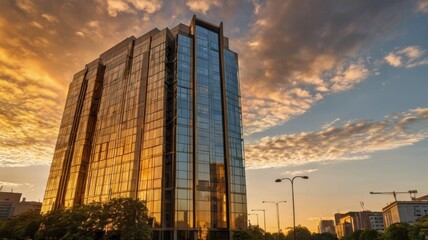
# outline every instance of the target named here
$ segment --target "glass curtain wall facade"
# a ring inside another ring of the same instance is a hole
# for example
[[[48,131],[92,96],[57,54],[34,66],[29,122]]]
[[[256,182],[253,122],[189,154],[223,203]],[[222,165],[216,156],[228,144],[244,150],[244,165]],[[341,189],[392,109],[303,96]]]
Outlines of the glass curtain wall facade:
[[[173,29],[153,30],[138,38],[130,37],[102,54],[98,59],[86,65],[85,69],[75,74],[69,90],[43,202],[42,212],[97,201],[107,201],[113,198],[128,197],[145,201],[153,221],[154,239],[230,239],[234,231],[245,228],[247,221],[247,211],[238,67],[238,56],[228,48],[228,39],[223,36],[223,25],[217,26],[193,17],[190,26],[180,24]]]

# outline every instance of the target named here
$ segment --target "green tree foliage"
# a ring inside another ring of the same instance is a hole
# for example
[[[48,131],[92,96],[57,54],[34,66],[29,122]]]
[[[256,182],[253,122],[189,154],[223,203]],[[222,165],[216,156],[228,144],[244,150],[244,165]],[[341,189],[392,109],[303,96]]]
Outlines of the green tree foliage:
[[[421,234],[426,238],[428,235],[428,215],[427,215],[423,217],[417,221],[416,225],[420,230]]]
[[[310,231],[306,228],[306,227],[298,225],[300,226],[296,226],[295,230],[296,232],[296,239],[301,240],[311,240],[312,238]],[[292,228],[287,234],[285,238],[287,240],[294,240],[294,231]]]
[[[234,238],[232,239],[241,240],[247,239],[250,240],[259,240],[265,239],[265,233],[263,229],[256,225],[252,225],[243,231],[235,232],[233,236]]]
[[[364,231],[362,230],[359,230],[355,231],[351,234],[341,238],[341,240],[359,240],[359,238],[361,234]]]
[[[249,231],[242,230],[240,231],[238,231],[234,232],[233,236],[233,240],[253,240],[251,236],[248,232]]]
[[[108,218],[107,223],[110,227],[107,236],[112,236],[119,235],[121,239],[150,239],[152,234],[149,224],[150,220],[148,216],[148,211],[144,203],[135,200],[122,198],[120,199],[114,199],[109,202],[104,206],[104,210],[108,213]],[[109,234],[114,233],[111,235]]]
[[[272,233],[268,232],[266,232],[265,239],[268,240],[276,240],[277,239],[277,235],[274,236]],[[285,236],[284,237],[285,239]]]
[[[65,220],[65,211],[61,209],[62,210],[56,210],[42,216],[41,226],[40,226],[39,230],[36,235],[36,239],[44,239],[46,238],[59,239],[65,235],[67,227],[67,223]]]
[[[394,224],[393,224],[386,229],[383,238],[385,240],[410,240],[409,235],[409,228],[410,228],[409,224],[405,223],[396,223]]]
[[[30,238],[33,239],[40,225],[41,221],[41,217],[39,213],[35,211],[29,211],[17,216],[16,216],[11,219],[4,221],[0,223],[0,237],[6,238],[17,239],[26,239]]]
[[[95,204],[83,205],[78,205],[66,210],[61,209],[52,211],[44,215],[43,214],[41,225],[37,237],[39,239],[89,239],[93,238],[97,233],[105,227],[103,226],[97,227],[97,222],[103,222],[103,220],[98,217],[95,221],[91,216],[98,216],[103,213],[102,204]]]
[[[277,233],[272,233],[272,239],[276,240],[280,239],[278,240],[286,240],[286,235],[285,237],[284,233],[280,232],[279,234]]]
[[[377,240],[379,236],[378,232],[375,230],[371,229],[367,229],[363,231],[362,231],[359,236],[359,240]]]
[[[338,240],[338,239],[334,234],[328,233],[320,233],[322,234],[317,233],[313,233],[312,236],[312,240]]]
[[[61,209],[53,211],[43,215],[35,212],[29,212],[0,223],[0,237],[15,239],[68,239],[72,240],[83,239],[151,239],[152,231],[149,224],[151,220],[148,216],[148,211],[144,203],[130,198],[120,198],[104,203],[93,203],[86,205],[80,205],[67,209]]]
[[[414,225],[410,226],[409,231],[409,238],[412,240],[425,240],[428,235],[428,216],[425,216],[421,218],[417,220],[417,221]]]

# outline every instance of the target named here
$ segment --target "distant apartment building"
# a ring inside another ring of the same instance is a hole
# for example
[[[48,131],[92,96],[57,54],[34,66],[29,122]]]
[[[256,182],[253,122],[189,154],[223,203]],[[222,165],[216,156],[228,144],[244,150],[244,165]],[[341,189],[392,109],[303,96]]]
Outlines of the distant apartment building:
[[[321,233],[330,233],[335,235],[336,234],[335,229],[335,225],[334,220],[321,220],[318,227],[318,232]]]
[[[20,201],[22,194],[23,193],[5,192],[0,192],[0,221],[8,219],[12,217],[23,213],[27,211],[32,210],[40,211],[42,204],[41,202],[30,201],[26,201],[24,197],[22,201]]]
[[[32,211],[33,210],[39,212],[40,212],[42,206],[42,202],[34,201],[27,201],[26,198],[23,198],[21,202],[19,202],[18,207],[15,209],[14,216],[19,215],[28,211]]]
[[[416,198],[411,201],[396,201],[389,204],[382,209],[385,226],[386,228],[395,223],[404,222],[409,224],[413,224],[420,218],[428,215],[428,195],[422,197]]]
[[[21,195],[21,193],[5,192],[0,192],[0,220],[5,220],[10,218],[14,216],[15,209],[18,207],[20,201]]]
[[[384,232],[385,228],[384,224],[383,215],[381,212],[373,212],[372,211],[373,215],[370,215],[369,218],[370,229],[376,230],[377,232],[382,233]]]
[[[383,232],[384,230],[382,216],[382,212],[361,211],[363,212],[350,212],[342,214],[337,212],[335,215],[335,221],[336,227],[335,225],[336,234],[339,239],[345,236],[347,236],[358,230],[373,229],[379,232]]]

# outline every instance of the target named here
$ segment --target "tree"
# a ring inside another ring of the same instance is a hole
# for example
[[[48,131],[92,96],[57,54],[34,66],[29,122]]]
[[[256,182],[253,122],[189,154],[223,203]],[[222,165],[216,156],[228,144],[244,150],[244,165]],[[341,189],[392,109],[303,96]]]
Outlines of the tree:
[[[409,224],[405,223],[396,223],[394,224],[393,224],[386,229],[383,238],[385,240],[410,240],[409,235]]]
[[[67,224],[66,228],[66,232],[63,238],[68,239],[85,239],[89,238],[91,239],[99,237],[100,233],[103,234],[104,229],[106,225],[106,216],[103,211],[103,207],[101,203],[93,203],[86,205],[76,205],[71,208],[64,211],[63,219]]]
[[[418,220],[416,224],[416,225],[420,227],[421,231],[423,232],[425,236],[428,236],[428,215],[425,216],[419,219]]]
[[[367,229],[363,231],[362,231],[360,235],[359,236],[359,240],[374,240],[378,239],[379,234],[378,233],[376,230],[371,229]]]
[[[103,239],[150,239],[152,235],[151,228],[149,224],[150,219],[148,215],[148,210],[143,202],[129,198],[117,198],[105,203],[93,203],[86,205],[77,205],[71,208],[65,210],[61,209],[52,211],[46,214],[42,217],[41,226],[36,236],[39,239]]]
[[[36,211],[28,211],[5,221],[0,224],[0,237],[5,237],[15,239],[21,239],[34,238],[37,231],[41,222],[41,215]]]
[[[276,234],[276,236],[275,236],[271,233],[270,232],[266,232],[265,239],[268,240],[277,240],[278,239]]]
[[[118,199],[113,199],[104,205],[104,210],[108,216],[107,225],[109,227],[107,237],[114,237],[115,235],[119,235],[121,239],[151,239],[152,231],[149,223],[151,220],[148,215],[148,210],[144,203],[140,201],[129,198],[116,198]]]
[[[273,239],[278,240],[286,240],[286,235],[285,237],[284,233],[280,232],[279,235],[276,231],[275,233],[271,233],[273,234],[271,235]]]
[[[63,209],[59,209],[47,213],[42,216],[41,224],[35,238],[38,239],[60,239],[66,234],[67,230],[67,224],[68,224],[65,220],[65,212]]]
[[[425,216],[421,218],[417,220],[417,221],[414,225],[410,226],[409,231],[409,236],[411,240],[425,240],[428,235],[428,216]]]
[[[251,225],[244,231],[251,237],[249,238],[255,240],[264,239],[264,234],[265,234],[264,230],[259,227],[260,226],[255,225]]]
[[[312,240],[338,240],[338,238],[333,234],[325,232],[326,233],[313,233],[312,236]]]
[[[0,237],[3,238],[11,238],[12,236],[13,223],[10,220],[0,221]]]
[[[346,236],[341,238],[343,240],[359,240],[359,238],[361,234],[364,231],[362,230],[357,230],[355,231],[349,235]]]
[[[232,239],[235,240],[252,240],[252,238],[250,234],[246,231],[244,230],[240,230],[242,231],[238,231],[234,232],[233,237]]]
[[[305,227],[300,225],[295,227],[296,235],[296,239],[303,240],[311,240],[311,234],[309,230]],[[294,240],[294,229],[290,229],[287,234],[285,239],[288,240]]]

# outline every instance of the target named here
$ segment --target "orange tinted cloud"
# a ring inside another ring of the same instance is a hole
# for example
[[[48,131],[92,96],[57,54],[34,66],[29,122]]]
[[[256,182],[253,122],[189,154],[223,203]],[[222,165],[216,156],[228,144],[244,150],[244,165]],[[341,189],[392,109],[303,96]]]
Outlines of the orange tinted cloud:
[[[141,33],[134,27],[142,25],[142,19],[135,20],[135,16],[141,8],[144,13],[152,12],[152,5],[143,6],[143,1],[131,1],[137,12],[132,16],[122,15],[112,19],[105,5],[99,1],[72,2],[64,1],[56,1],[50,2],[17,0],[19,1],[0,1],[0,71],[0,167],[12,167],[50,164],[69,83],[73,74],[83,68],[85,63],[92,61],[102,52],[128,36]],[[137,28],[142,33],[149,30],[151,26]],[[135,24],[129,27],[129,22]]]
[[[383,34],[391,30],[402,16],[402,9],[415,7],[414,5],[399,0],[368,1],[355,0],[343,2],[334,0],[320,1],[298,0],[288,1],[267,1],[262,4],[258,5],[257,12],[251,24],[251,28],[247,38],[242,40],[237,44],[240,55],[240,61],[244,114],[244,128],[247,135],[283,124],[291,118],[304,113],[327,95],[350,90],[369,77],[374,69],[361,53],[378,39],[384,38]],[[306,95],[292,94],[303,89]],[[260,112],[267,114],[256,114]]]

